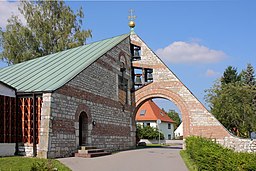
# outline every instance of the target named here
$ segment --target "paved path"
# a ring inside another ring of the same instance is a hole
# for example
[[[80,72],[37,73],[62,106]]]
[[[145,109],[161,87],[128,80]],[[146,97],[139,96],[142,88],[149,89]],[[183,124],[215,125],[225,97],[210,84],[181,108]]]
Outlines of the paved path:
[[[126,151],[116,153],[109,156],[100,157],[96,158],[81,158],[75,157],[58,159],[63,163],[69,167],[74,171],[145,171],[157,171],[155,170],[164,171],[188,171],[182,159],[179,154],[180,148],[178,147],[168,147],[164,148],[148,148]]]

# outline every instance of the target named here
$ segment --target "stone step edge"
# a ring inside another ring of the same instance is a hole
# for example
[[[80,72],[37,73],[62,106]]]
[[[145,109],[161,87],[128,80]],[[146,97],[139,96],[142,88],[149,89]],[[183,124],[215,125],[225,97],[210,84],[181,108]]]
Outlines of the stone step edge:
[[[98,152],[96,153],[85,154],[83,153],[75,153],[75,157],[79,157],[88,158],[97,157],[109,155],[112,153],[108,152]]]
[[[80,146],[80,149],[83,150],[96,149],[97,149],[97,147],[91,146]]]
[[[90,149],[88,150],[78,150],[78,153],[84,154],[88,154],[98,152],[104,152],[104,150],[102,149]]]

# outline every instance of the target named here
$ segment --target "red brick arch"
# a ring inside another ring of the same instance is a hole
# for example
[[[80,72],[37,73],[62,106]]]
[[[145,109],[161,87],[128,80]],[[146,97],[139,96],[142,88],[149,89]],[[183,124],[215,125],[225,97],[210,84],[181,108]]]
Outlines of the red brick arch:
[[[140,68],[149,68],[153,69],[153,82],[145,85],[135,91],[136,108],[134,113],[134,117],[133,121],[135,121],[135,116],[138,109],[144,102],[150,99],[158,97],[168,99],[175,103],[180,110],[182,115],[183,125],[183,134],[184,138],[191,136],[200,136],[209,138],[214,139],[221,144],[225,146],[234,148],[239,151],[246,151],[246,144],[251,140],[242,140],[235,137],[215,118],[193,94],[169,68],[163,62],[144,42],[139,36],[135,34],[131,34],[130,39],[132,44],[137,45],[141,47],[141,60],[136,61],[132,61],[132,66]],[[241,150],[240,142],[244,142],[244,148],[245,149]],[[183,72],[190,72],[189,68]],[[133,128],[135,128],[135,122],[131,124],[133,124]]]
[[[171,101],[178,107],[180,111],[182,116],[183,126],[184,136],[190,135],[189,134],[189,114],[186,105],[183,101],[181,97],[177,94],[169,90],[168,90],[161,88],[157,88],[153,90],[155,91],[149,91],[149,89],[145,89],[137,90],[135,100],[136,98],[136,108],[134,114],[134,119],[137,112],[137,111],[143,103],[151,99],[156,98],[161,98],[166,99]]]

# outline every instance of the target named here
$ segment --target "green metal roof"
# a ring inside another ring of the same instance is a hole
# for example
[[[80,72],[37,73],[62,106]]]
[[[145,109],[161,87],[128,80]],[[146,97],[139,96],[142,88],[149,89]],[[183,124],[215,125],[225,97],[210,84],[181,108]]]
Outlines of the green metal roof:
[[[123,35],[119,36],[78,47],[67,50],[53,54],[31,60],[10,66],[0,69],[0,81],[1,81],[17,89],[18,92],[38,92],[53,91],[59,88],[65,84],[103,55],[111,49],[122,41],[130,35],[128,33]]]

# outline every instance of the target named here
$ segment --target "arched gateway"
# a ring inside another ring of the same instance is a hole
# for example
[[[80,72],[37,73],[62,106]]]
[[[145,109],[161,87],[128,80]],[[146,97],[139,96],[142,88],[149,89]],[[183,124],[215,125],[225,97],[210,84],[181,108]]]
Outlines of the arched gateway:
[[[248,147],[250,143],[250,139],[240,139],[230,134],[224,127],[201,103],[189,90],[176,76],[160,59],[136,34],[131,34],[131,44],[140,47],[140,60],[133,61],[133,67],[138,70],[139,69],[142,71],[139,77],[143,80],[142,83],[143,85],[135,91],[136,110],[146,101],[150,99],[159,97],[164,98],[170,100],[175,103],[181,112],[183,124],[183,131],[184,138],[192,135],[205,137],[214,139],[216,141],[228,147],[234,148],[238,151],[248,151]],[[147,71],[153,69],[153,81],[151,80],[147,82],[148,75]],[[137,114],[135,110],[134,115]]]

